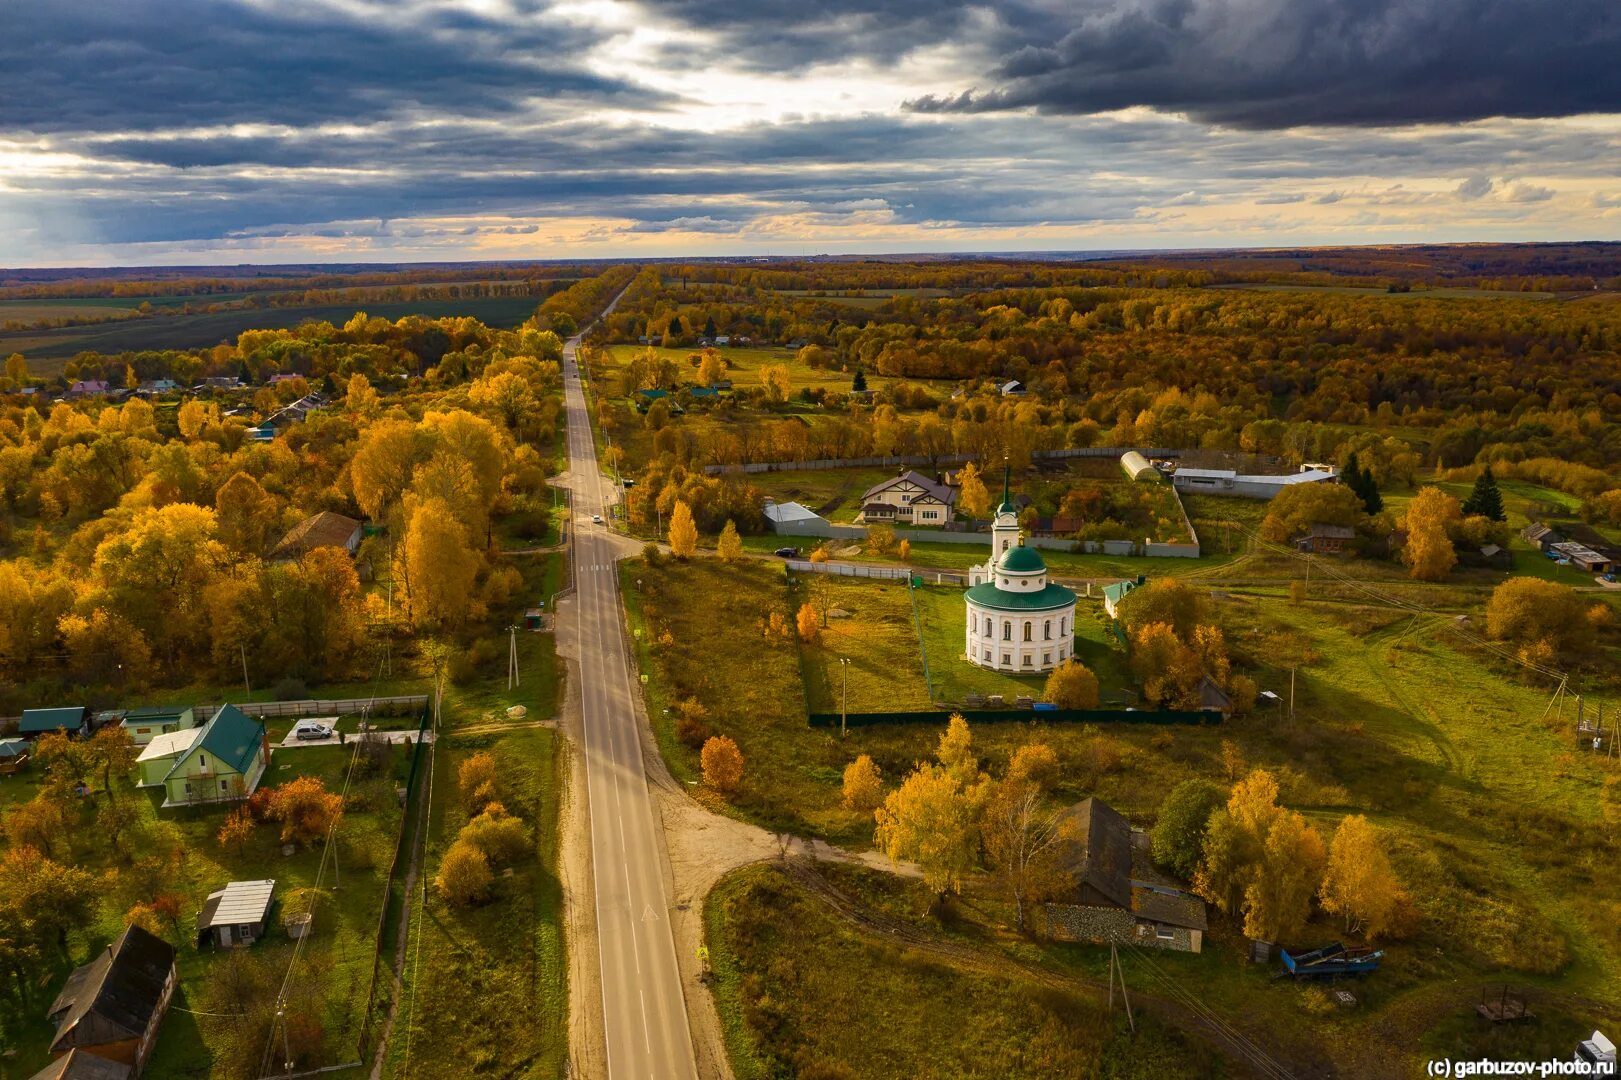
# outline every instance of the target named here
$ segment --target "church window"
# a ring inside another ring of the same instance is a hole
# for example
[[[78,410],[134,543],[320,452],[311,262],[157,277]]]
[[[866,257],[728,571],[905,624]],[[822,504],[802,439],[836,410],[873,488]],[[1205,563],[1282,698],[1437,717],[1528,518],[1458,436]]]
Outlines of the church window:
[[[1032,640],[1032,622],[1026,621],[1023,627],[1023,639],[1026,643]]]
[[[1044,640],[1051,640],[1052,636],[1052,631],[1051,620],[1049,619],[1044,621]]]
[[[1003,641],[1012,641],[1012,622],[1005,619],[1003,629]]]

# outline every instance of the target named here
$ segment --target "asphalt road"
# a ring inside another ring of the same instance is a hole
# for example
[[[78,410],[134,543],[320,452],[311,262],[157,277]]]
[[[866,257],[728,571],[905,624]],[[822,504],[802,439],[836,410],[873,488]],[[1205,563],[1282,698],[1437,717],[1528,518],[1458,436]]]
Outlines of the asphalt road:
[[[675,949],[662,868],[662,841],[646,780],[631,673],[621,625],[616,558],[620,549],[604,526],[591,524],[595,513],[608,518],[613,491],[599,469],[576,360],[577,337],[565,343],[564,374],[568,460],[574,499],[574,568],[576,583],[572,630],[579,638],[588,822],[593,869],[608,1074],[611,1080],[676,1080],[696,1076],[696,1066]]]

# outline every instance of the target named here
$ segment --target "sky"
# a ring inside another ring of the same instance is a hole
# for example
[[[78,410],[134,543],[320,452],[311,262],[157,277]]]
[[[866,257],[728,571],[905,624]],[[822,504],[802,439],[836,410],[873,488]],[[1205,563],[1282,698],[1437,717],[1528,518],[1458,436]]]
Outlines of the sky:
[[[711,0],[0,0],[0,266],[43,266],[1169,248],[1485,240],[1621,239],[1621,4],[1606,0]]]

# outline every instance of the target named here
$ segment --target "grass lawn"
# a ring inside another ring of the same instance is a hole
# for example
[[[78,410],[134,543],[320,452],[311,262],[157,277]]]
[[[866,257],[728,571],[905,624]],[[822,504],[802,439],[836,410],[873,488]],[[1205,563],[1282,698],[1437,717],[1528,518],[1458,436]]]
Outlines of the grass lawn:
[[[560,882],[557,877],[557,814],[564,767],[554,732],[533,728],[478,736],[447,735],[435,751],[432,806],[423,872],[430,878],[467,817],[458,798],[457,767],[480,749],[493,753],[500,765],[502,804],[532,825],[537,839],[533,855],[496,879],[492,900],[474,908],[452,908],[429,884],[427,906],[415,909],[400,1006],[384,1072],[387,1077],[489,1076],[562,1077],[567,1061],[567,985]]]
[[[726,375],[737,389],[752,389],[761,386],[760,369],[772,365],[786,365],[789,371],[792,394],[806,387],[843,392],[850,390],[853,373],[844,371],[814,368],[797,360],[797,351],[781,347],[727,347],[716,350],[729,365]],[[634,345],[613,345],[606,350],[612,358],[611,363],[602,365],[601,375],[610,377],[609,386],[617,386],[616,374],[634,357],[645,351],[650,346]],[[697,365],[687,364],[687,358],[701,351],[699,347],[665,349],[654,345],[653,352],[676,361],[686,385],[697,383]],[[875,391],[901,380],[868,372],[868,387]],[[927,384],[928,380],[913,379],[904,381]]]
[[[836,523],[851,524],[862,509],[861,497],[871,487],[895,476],[896,470],[886,467],[772,472],[751,476],[751,482],[765,494],[780,502],[796,501]]]
[[[738,871],[721,882],[705,902],[706,937],[716,978],[713,987],[733,1068],[739,1080],[762,1080],[782,1076],[853,1077],[875,1080],[912,1080],[917,1077],[1105,1077],[1221,1076],[1220,1065],[1139,1012],[1137,1035],[1127,1033],[1123,1011],[1110,1016],[1096,994],[1038,987],[1012,975],[960,968],[851,925],[779,870],[761,866]],[[902,894],[902,902],[916,903],[918,886],[877,875],[867,875],[869,888]]]
[[[1216,569],[1231,561],[1239,553],[1207,555],[1199,559],[1160,557],[1132,557],[1085,554],[1041,548],[1040,553],[1048,568],[1058,577],[1112,580],[1143,575],[1151,577],[1180,576]],[[973,566],[985,562],[989,555],[990,537],[985,533],[982,543],[913,542],[906,564],[919,568],[964,574]],[[819,537],[764,534],[742,537],[746,550],[768,552],[784,546],[798,547],[805,555],[827,541]],[[899,565],[901,561],[896,553],[874,554],[858,541],[849,546],[860,549],[857,554],[845,556],[860,561]]]
[[[904,583],[808,574],[794,576],[795,611],[802,602],[848,614],[843,617],[830,617],[816,644],[802,644],[805,692],[811,711],[839,713],[847,681],[848,709],[857,712],[929,710],[934,700],[925,681],[922,653],[915,625],[909,586]]]

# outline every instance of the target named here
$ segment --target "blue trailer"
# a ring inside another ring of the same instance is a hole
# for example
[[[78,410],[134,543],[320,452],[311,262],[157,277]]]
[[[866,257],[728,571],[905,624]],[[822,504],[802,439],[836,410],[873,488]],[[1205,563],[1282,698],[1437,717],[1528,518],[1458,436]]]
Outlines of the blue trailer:
[[[1377,970],[1383,955],[1382,951],[1376,951],[1366,948],[1349,948],[1338,942],[1303,953],[1292,953],[1287,950],[1279,950],[1285,970],[1279,977],[1289,975],[1296,979],[1311,979],[1362,976]]]

